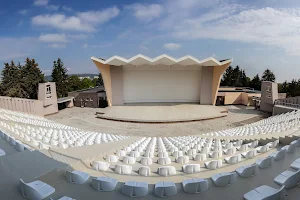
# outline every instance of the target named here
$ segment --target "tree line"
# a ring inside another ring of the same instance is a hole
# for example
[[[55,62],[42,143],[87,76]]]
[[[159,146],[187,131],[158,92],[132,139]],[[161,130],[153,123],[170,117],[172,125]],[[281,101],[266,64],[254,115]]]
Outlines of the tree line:
[[[45,79],[44,75],[40,69],[38,64],[34,59],[26,58],[24,65],[16,64],[13,60],[9,63],[4,63],[4,67],[1,73],[0,95],[5,96],[22,98],[33,99],[37,99],[38,93],[38,83],[44,83]],[[52,82],[56,82],[57,97],[64,97],[68,96],[68,92],[89,88],[97,86],[103,86],[103,82],[101,74],[99,72],[99,78],[89,79],[91,78],[86,78],[80,79],[78,75],[73,75],[69,76],[67,73],[68,71],[64,64],[59,57],[57,60],[53,62],[52,77]]]
[[[267,69],[263,72],[262,76],[260,78],[259,74],[255,75],[252,79],[246,75],[246,72],[238,66],[237,65],[234,69],[232,66],[229,66],[223,75],[221,82],[221,86],[240,87],[249,87],[254,89],[255,90],[261,90],[261,82],[264,81],[268,81],[275,82],[276,80],[276,76],[271,70]],[[278,84],[278,89],[280,93],[287,93],[287,97],[289,97],[300,96],[300,79],[296,80],[297,79],[294,79],[290,82],[286,81]]]

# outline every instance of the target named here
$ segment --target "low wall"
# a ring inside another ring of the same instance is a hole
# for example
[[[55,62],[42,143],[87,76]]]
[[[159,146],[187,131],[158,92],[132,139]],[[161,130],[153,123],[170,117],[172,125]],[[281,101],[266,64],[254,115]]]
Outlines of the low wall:
[[[15,98],[3,96],[0,96],[0,108],[2,108],[14,111],[22,112],[26,113],[40,116],[44,116],[44,111],[43,102],[39,100],[26,99],[20,98]]]
[[[275,105],[273,108],[273,115],[278,115],[284,113],[290,112],[296,110],[300,110],[300,109],[289,107],[281,105]]]

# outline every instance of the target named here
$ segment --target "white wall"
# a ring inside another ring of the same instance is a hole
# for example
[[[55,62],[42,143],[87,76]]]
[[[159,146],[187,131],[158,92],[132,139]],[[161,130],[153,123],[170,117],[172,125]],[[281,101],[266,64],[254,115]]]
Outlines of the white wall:
[[[154,66],[156,67],[148,66],[142,67],[124,67],[123,69],[124,91],[124,103],[145,102],[200,102],[201,69],[198,65],[197,67],[189,66],[185,67],[181,66],[170,67],[166,66]]]

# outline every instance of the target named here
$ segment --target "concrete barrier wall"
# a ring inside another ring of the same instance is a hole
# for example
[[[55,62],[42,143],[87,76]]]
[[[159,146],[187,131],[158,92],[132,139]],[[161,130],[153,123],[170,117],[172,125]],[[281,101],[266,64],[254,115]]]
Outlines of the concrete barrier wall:
[[[0,108],[2,108],[14,111],[22,112],[26,113],[40,116],[44,116],[44,111],[43,102],[39,100],[26,99],[20,98],[13,98],[4,96],[0,96]]]

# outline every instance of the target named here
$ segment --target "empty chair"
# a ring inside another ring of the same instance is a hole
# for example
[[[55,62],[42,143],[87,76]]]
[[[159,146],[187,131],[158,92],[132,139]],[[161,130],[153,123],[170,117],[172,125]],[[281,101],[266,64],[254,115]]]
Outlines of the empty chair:
[[[169,157],[168,152],[158,152],[158,158],[165,158]]]
[[[91,164],[93,169],[100,171],[107,171],[105,170],[109,169],[110,163],[105,162],[101,161],[93,161]]]
[[[210,152],[210,148],[208,147],[204,147],[201,149],[201,153],[209,154],[208,153]]]
[[[21,152],[25,150],[25,148],[21,141],[16,140],[15,150],[16,148],[16,150]]]
[[[140,152],[138,151],[131,151],[130,154],[130,156],[135,158],[140,157]]]
[[[286,189],[287,188],[291,188],[295,187],[299,184],[300,180],[300,170],[296,171],[298,172],[288,171],[288,170],[283,172],[276,177],[274,178],[274,182],[275,182],[280,185],[284,185]]]
[[[236,146],[241,146],[243,144],[243,140],[239,140],[233,143],[235,147]]]
[[[224,145],[224,148],[227,149],[233,148],[233,143],[228,143]]]
[[[241,145],[240,147],[237,147],[237,150],[240,151],[244,151],[248,150],[248,144],[243,144],[245,145]]]
[[[272,161],[273,157],[269,156],[265,158],[263,158],[257,159],[256,162],[258,164],[259,168],[264,169],[272,166]]]
[[[22,196],[26,198],[26,199],[35,200],[39,200],[44,199],[49,196],[55,192],[55,188],[41,181],[37,180],[29,183],[25,183],[21,178],[20,180],[20,188]]]
[[[256,150],[252,150],[242,153],[242,156],[247,159],[250,159],[256,156]]]
[[[176,175],[176,170],[174,166],[162,166],[164,167],[159,167],[158,170],[158,174],[161,176],[169,176]]]
[[[194,179],[183,180],[182,184],[184,192],[192,194],[200,193],[205,191],[209,189],[209,184],[207,179],[194,178]]]
[[[105,159],[106,159],[107,162],[117,162],[118,160],[118,156],[112,155],[107,155]]]
[[[284,189],[284,186],[283,186],[279,189],[275,189],[271,187],[265,185],[261,185],[263,186],[258,187],[253,190],[250,191],[244,195],[244,199],[247,200],[268,200],[266,199],[283,200],[284,198],[285,193]]]
[[[124,156],[122,162],[125,164],[134,164],[136,162],[136,158],[134,157],[128,156]]]
[[[205,161],[206,159],[206,154],[197,154],[194,156],[194,160],[197,161]]]
[[[124,165],[116,164],[114,170],[115,173],[120,174],[127,174],[125,175],[131,174],[132,170],[132,166],[128,165]]]
[[[92,187],[97,190],[99,191],[110,192],[108,191],[113,191],[115,189],[118,182],[116,179],[108,177],[96,177],[98,178],[93,178],[92,181]]]
[[[215,152],[210,152],[209,155],[211,158],[218,158],[222,157],[223,153],[222,155],[222,151],[213,151]]]
[[[265,146],[261,146],[256,148],[257,150],[257,152],[262,153],[264,153],[268,151],[269,149],[269,145],[263,145]]]
[[[287,145],[281,148],[282,150],[286,150],[286,153],[290,154],[295,152],[296,145],[294,144],[295,145],[291,144],[293,145]]]
[[[155,184],[154,193],[156,196],[161,197],[170,197],[175,195],[176,193],[177,195],[177,188],[175,184],[176,183],[170,182],[159,182]]]
[[[117,150],[116,154],[118,157],[122,157],[126,155],[126,151],[122,150]]]
[[[9,142],[11,146],[15,146],[16,145],[16,141],[15,138],[11,137],[10,136],[10,141]]]
[[[300,169],[300,158],[296,159],[291,165],[291,169],[292,168],[297,170]]]
[[[251,165],[246,165],[241,167],[237,169],[236,170],[236,171],[238,175],[244,178],[248,178],[254,176],[256,173],[258,165],[255,163]]]
[[[251,142],[249,145],[250,148],[256,148],[258,145],[259,141],[256,140],[256,141]]]
[[[78,171],[76,170],[71,172],[67,170],[66,173],[66,178],[70,183],[79,184],[84,184],[89,178],[90,177],[88,173],[80,171]]]
[[[176,158],[180,156],[183,156],[183,151],[174,151],[172,154],[172,156]]]
[[[147,157],[142,157],[140,161],[142,165],[148,165],[146,166],[152,165],[153,162],[151,158]]]
[[[226,163],[230,164],[234,164],[240,162],[241,160],[241,154],[239,154],[234,156],[228,157],[227,157],[224,159]]]
[[[276,148],[278,146],[279,142],[279,140],[275,140],[275,141],[268,143],[270,149],[271,148]]]
[[[219,173],[212,176],[211,178],[215,185],[219,187],[224,187],[232,184],[235,183],[236,179],[236,172],[222,172],[224,173]]]
[[[122,193],[127,196],[132,197],[142,197],[147,195],[148,193],[148,183],[144,182],[128,181],[122,186]]]
[[[199,173],[200,171],[200,164],[186,164],[188,165],[183,165],[182,170],[183,168],[184,173],[191,174],[195,173]]]
[[[185,153],[189,156],[193,156],[196,155],[197,151],[196,149],[190,149]]]
[[[216,169],[222,167],[222,160],[220,159],[218,160],[212,160],[204,163],[206,167],[206,168],[211,169]]]
[[[166,165],[171,164],[171,160],[168,156],[167,158],[159,158],[157,162],[158,162],[158,164],[162,165]]]
[[[176,158],[176,162],[181,164],[185,164],[189,162],[189,157],[187,156],[178,156],[180,157]]]
[[[281,160],[285,158],[286,151],[286,150],[284,149],[280,150],[269,155],[272,156],[275,161],[277,161]]]
[[[234,147],[232,148],[230,148],[223,151],[224,153],[224,154],[228,155],[232,155],[236,154],[236,148]]]
[[[151,175],[151,171],[150,167],[146,166],[141,166],[143,167],[140,167],[138,171],[139,173],[139,175],[144,176],[150,176]]]
[[[6,155],[5,151],[1,149],[0,150],[0,156],[2,156]]]

